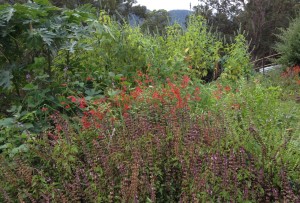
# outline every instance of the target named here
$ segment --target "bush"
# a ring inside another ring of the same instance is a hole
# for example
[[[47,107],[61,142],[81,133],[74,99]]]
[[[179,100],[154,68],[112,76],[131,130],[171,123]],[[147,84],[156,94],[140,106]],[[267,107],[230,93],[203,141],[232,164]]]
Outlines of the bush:
[[[279,42],[277,42],[274,48],[279,53],[281,53],[281,57],[277,60],[277,63],[288,66],[299,65],[300,63],[300,17],[298,17],[291,22],[289,27],[286,29],[281,29],[281,34],[277,35]]]
[[[68,118],[58,112],[48,109],[50,128],[36,136],[28,135],[26,142],[29,150],[7,157],[5,153],[0,155],[0,201],[14,201],[12,200],[39,202],[135,202],[229,202],[239,202],[252,201],[257,202],[280,201],[295,202],[299,200],[299,143],[299,129],[294,128],[300,114],[296,112],[289,114],[289,105],[281,106],[278,99],[282,90],[278,87],[265,87],[257,81],[248,84],[244,81],[237,83],[238,91],[232,86],[219,84],[210,86],[209,99],[202,101],[204,89],[195,87],[186,75],[181,81],[167,79],[164,85],[156,85],[151,77],[140,73],[135,78],[139,86],[134,89],[128,89],[124,86],[109,98],[88,101],[77,96],[69,96],[71,109],[78,105],[78,116]],[[210,100],[210,106],[205,108],[206,102]]]

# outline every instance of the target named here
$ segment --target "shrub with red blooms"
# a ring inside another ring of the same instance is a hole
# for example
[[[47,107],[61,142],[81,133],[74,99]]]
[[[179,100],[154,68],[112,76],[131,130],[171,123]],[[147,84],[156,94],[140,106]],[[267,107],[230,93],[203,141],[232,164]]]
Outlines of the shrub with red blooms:
[[[261,154],[255,154],[245,148],[242,143],[228,142],[235,139],[232,135],[222,111],[215,113],[206,110],[195,116],[191,110],[194,104],[202,103],[200,87],[190,87],[189,77],[185,76],[178,82],[167,79],[165,86],[158,88],[150,77],[139,73],[147,81],[137,78],[137,87],[133,89],[124,86],[117,95],[99,100],[87,101],[83,98],[72,96],[68,97],[73,106],[78,106],[78,117],[68,121],[57,112],[50,115],[54,127],[47,132],[42,133],[30,142],[30,150],[26,156],[15,157],[15,164],[8,164],[0,155],[0,181],[5,180],[6,188],[0,188],[0,201],[13,202],[17,197],[20,202],[243,202],[247,201],[260,202],[273,202],[277,201],[292,202],[300,202],[300,194],[295,181],[291,184],[289,174],[283,163],[273,162],[275,171],[266,171],[260,160],[266,155],[263,149]],[[219,99],[225,94],[232,90],[229,86],[218,85],[217,89],[212,97]],[[258,134],[252,135],[262,147],[264,146]],[[234,103],[231,107],[236,111],[241,108],[240,104]],[[79,127],[71,123],[79,120]]]
[[[297,84],[300,84],[300,67],[299,65],[295,65],[295,66],[288,68],[281,74],[281,77],[286,78],[291,78],[295,80]]]

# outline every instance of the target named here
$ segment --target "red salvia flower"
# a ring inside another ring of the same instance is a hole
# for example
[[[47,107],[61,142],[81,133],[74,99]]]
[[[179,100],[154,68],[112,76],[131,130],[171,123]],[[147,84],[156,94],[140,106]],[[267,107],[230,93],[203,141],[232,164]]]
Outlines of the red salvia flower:
[[[83,129],[87,129],[91,127],[91,124],[88,119],[88,113],[86,112],[84,112],[84,116],[81,118],[81,122],[83,126]]]
[[[232,89],[231,88],[230,86],[226,86],[225,89],[226,92],[228,92]]]
[[[48,111],[48,108],[44,107],[42,107],[41,111],[44,112]]]
[[[62,127],[60,124],[57,124],[56,127],[56,129],[58,133],[62,131],[63,128]]]
[[[83,108],[87,107],[87,104],[85,98],[79,98],[79,107],[83,109]]]
[[[181,85],[182,88],[186,88],[188,86],[190,79],[187,75],[184,75],[183,78]]]
[[[66,97],[72,100],[70,101],[74,103],[76,102],[77,102],[77,101],[76,97],[72,96],[68,96],[70,97]]]
[[[131,91],[131,96],[135,99],[140,96],[143,92],[143,91],[140,87],[136,87],[134,91],[132,93]]]
[[[94,79],[92,77],[88,76],[86,79],[86,81],[92,81]]]

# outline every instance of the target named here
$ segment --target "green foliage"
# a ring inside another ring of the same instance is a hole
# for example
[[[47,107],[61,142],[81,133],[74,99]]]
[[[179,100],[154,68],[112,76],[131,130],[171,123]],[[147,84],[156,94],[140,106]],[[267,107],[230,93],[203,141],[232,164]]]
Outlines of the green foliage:
[[[188,72],[193,78],[198,79],[202,79],[215,71],[215,69],[221,57],[220,54],[223,44],[215,38],[213,34],[209,32],[206,25],[206,21],[200,16],[190,16],[188,24],[186,30],[182,30],[178,24],[176,24],[167,28],[166,45],[168,64],[175,64],[179,62],[186,66],[180,70],[183,72]]]
[[[16,97],[22,100],[26,96],[26,92],[22,88],[29,83],[35,78],[47,74],[48,76],[48,84],[54,84],[49,82],[55,77],[63,80],[64,68],[69,66],[69,57],[76,49],[85,50],[89,49],[86,44],[79,42],[81,38],[86,38],[93,33],[105,32],[109,31],[97,19],[91,6],[85,5],[73,10],[61,9],[53,6],[46,1],[39,1],[35,3],[31,3],[8,5],[1,5],[0,12],[1,29],[0,30],[0,59],[1,69],[0,86],[11,100],[18,101]],[[53,60],[59,54],[64,54],[66,60],[62,67],[54,67]],[[57,80],[55,84],[59,86],[62,82]],[[47,90],[47,86],[40,85]],[[57,94],[54,90],[52,93]],[[43,99],[39,102],[43,103]]]
[[[224,71],[222,74],[222,78],[228,79],[231,80],[236,80],[240,78],[241,77],[249,75],[251,71],[250,58],[250,54],[248,53],[247,44],[246,40],[244,36],[240,34],[235,37],[235,42],[227,46],[226,50],[228,54],[229,55],[225,56]]]
[[[219,201],[254,202],[260,200],[267,201],[271,199],[284,200],[292,202],[299,198],[299,137],[299,108],[290,105],[293,101],[285,102],[281,100],[283,89],[279,86],[271,86],[269,81],[263,82],[256,78],[252,81],[241,80],[232,84],[211,84],[210,88],[203,86],[200,93],[193,94],[191,90],[195,89],[191,81],[185,77],[182,81],[170,80],[164,85],[151,83],[145,74],[135,78],[138,79],[144,78],[141,85],[129,91],[122,89],[120,93],[98,102],[92,100],[82,109],[83,113],[75,117],[66,118],[58,113],[52,114],[50,122],[55,126],[36,136],[27,136],[28,150],[7,158],[1,153],[0,158],[0,200],[13,201],[18,198],[24,201],[41,200],[69,202],[80,201],[89,202],[94,200],[108,202],[126,201],[124,202],[139,201],[166,202]],[[202,106],[202,92],[207,91],[212,103],[208,109],[194,108],[199,102]],[[79,129],[71,121],[81,120]]]
[[[86,5],[72,10],[57,8],[44,0],[31,3],[1,6],[0,71],[1,102],[13,106],[8,112],[2,113],[0,121],[0,202],[20,201],[63,202],[137,202],[213,202],[282,201],[293,202],[299,195],[299,118],[299,108],[289,96],[297,96],[296,82],[292,88],[280,78],[273,81],[262,82],[260,77],[244,79],[250,72],[249,58],[245,37],[237,35],[233,44],[224,44],[210,32],[203,17],[191,15],[186,30],[177,24],[166,27],[166,33],[162,35],[144,34],[141,27],[132,27],[126,24],[121,25],[110,18],[106,12],[100,10],[98,18],[91,6]],[[203,80],[210,81],[217,78],[223,69],[224,73],[218,81],[204,84]]]
[[[153,35],[157,34],[158,35],[164,35],[166,32],[166,28],[168,25],[170,21],[170,17],[168,12],[165,10],[153,10],[155,11],[148,12],[146,17],[145,20],[141,26],[141,30],[142,29],[144,33],[152,34]]]
[[[277,61],[277,63],[287,66],[299,65],[300,63],[300,48],[299,50],[300,42],[300,34],[299,36],[300,30],[300,17],[298,17],[291,22],[289,27],[286,29],[281,29],[281,34],[277,35],[277,36],[279,40],[275,46],[275,50],[279,53],[281,53],[280,57]]]
[[[299,121],[300,109],[293,98],[286,101],[281,101],[285,96],[287,90],[286,87],[279,85],[282,78],[275,80],[257,77],[252,81],[250,83],[242,80],[237,85],[239,92],[226,98],[222,103],[225,104],[230,122],[230,126],[232,126],[232,132],[235,138],[231,141],[234,143],[244,143],[246,150],[252,150],[257,156],[261,153],[259,160],[268,173],[280,173],[279,169],[275,167],[283,162],[286,163],[285,167],[289,172],[291,177],[296,178],[292,181],[299,181],[299,177],[295,169],[299,167],[299,160],[300,154],[295,148],[300,142],[298,134],[300,125]],[[233,111],[228,109],[234,109]]]

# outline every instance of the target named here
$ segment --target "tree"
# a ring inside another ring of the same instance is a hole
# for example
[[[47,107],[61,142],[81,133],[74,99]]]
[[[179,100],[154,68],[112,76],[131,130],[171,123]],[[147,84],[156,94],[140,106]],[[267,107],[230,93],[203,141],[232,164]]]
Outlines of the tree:
[[[296,17],[295,16],[299,7],[299,1],[295,0],[249,0],[245,7],[245,10],[240,14],[239,19],[242,25],[242,28],[248,32],[248,40],[251,41],[250,47],[253,49],[253,53],[252,53],[254,57],[261,57],[272,54],[274,51],[272,47],[276,40],[276,36],[275,35],[279,33],[279,28],[285,28],[288,26],[290,18]]]
[[[274,51],[272,47],[276,40],[276,36],[275,35],[279,33],[279,28],[287,28],[290,18],[294,18],[299,8],[299,0],[220,0],[200,0],[198,6],[194,7],[195,13],[202,15],[208,20],[208,24],[227,38],[231,38],[237,30],[241,29],[246,31],[247,35],[247,39],[250,43],[250,50],[252,50],[252,57],[257,58],[272,54]]]
[[[144,22],[141,27],[141,29],[145,32],[149,32],[149,34],[158,34],[162,35],[166,33],[166,29],[164,29],[168,26],[169,22],[169,14],[166,10],[160,9],[162,10],[155,10],[151,12],[147,13],[146,18]]]
[[[292,21],[287,29],[281,29],[281,34],[277,35],[278,39],[278,41],[275,45],[275,47],[274,47],[277,52],[282,53],[280,58],[277,61],[277,63],[288,66],[300,65],[300,39],[299,35],[300,31],[300,17],[297,17]]]
[[[215,0],[199,0],[199,5],[194,7],[194,10],[197,15],[201,15],[205,17],[208,21],[208,25],[214,29],[212,30],[214,30],[220,33],[228,39],[234,35],[234,32],[238,30],[239,26],[239,22],[237,21],[237,17],[241,13],[243,8],[245,4],[244,0],[221,0],[223,1]]]

